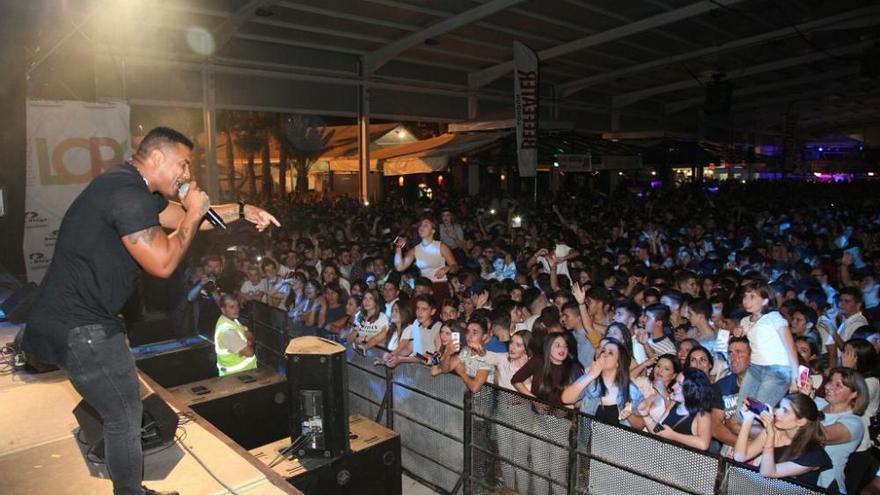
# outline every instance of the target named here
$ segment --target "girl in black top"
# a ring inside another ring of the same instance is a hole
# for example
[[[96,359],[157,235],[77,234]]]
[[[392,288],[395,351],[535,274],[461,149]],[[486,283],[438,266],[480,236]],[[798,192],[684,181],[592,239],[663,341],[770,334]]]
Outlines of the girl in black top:
[[[666,414],[659,424],[649,415],[645,417],[645,423],[649,431],[667,439],[675,441],[699,450],[708,450],[711,440],[711,421],[710,416],[713,398],[711,385],[705,373],[697,368],[689,368],[679,374],[673,387],[673,397]]]
[[[822,446],[821,412],[810,397],[801,393],[788,395],[779,402],[779,408],[766,410],[760,414],[760,421],[766,429],[749,441],[748,434],[757,415],[751,411],[743,407],[743,422],[734,451],[734,459],[740,462],[744,462],[755,459],[760,456],[760,471],[763,476],[770,478],[789,477],[805,483],[816,484],[820,472],[832,467],[831,460]]]
[[[543,354],[534,356],[521,368],[514,374],[511,380],[512,385],[521,393],[546,401],[557,407],[568,407],[561,401],[561,394],[563,389],[585,373],[580,365],[570,354],[567,340],[562,333],[548,335],[543,346]],[[523,383],[531,377],[531,387],[527,388]]]

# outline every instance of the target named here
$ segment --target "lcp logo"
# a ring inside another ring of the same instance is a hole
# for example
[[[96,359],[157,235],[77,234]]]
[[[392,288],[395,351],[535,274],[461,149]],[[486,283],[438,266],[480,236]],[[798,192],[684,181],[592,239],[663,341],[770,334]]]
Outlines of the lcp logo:
[[[48,222],[48,218],[35,211],[25,211],[25,228],[34,228],[45,227]]]
[[[120,142],[110,137],[93,137],[89,138],[69,138],[61,140],[50,150],[49,145],[46,138],[36,138],[35,143],[41,185],[65,185],[86,183],[107,169],[121,162],[128,145],[127,141]],[[78,167],[73,156],[67,155],[77,149],[84,150],[88,153],[88,162],[84,167],[81,162]],[[103,152],[106,148],[113,152],[110,157],[105,158]]]

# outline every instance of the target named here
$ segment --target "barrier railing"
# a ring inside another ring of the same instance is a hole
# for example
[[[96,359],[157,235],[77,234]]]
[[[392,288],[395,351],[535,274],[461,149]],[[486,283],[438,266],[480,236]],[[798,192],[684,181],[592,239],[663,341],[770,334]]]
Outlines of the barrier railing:
[[[628,428],[606,424],[573,410],[558,408],[515,392],[488,385],[465,400],[465,430],[472,433],[466,437],[465,494],[481,494],[501,488],[529,494],[727,494],[825,494],[824,489],[787,480],[763,478],[753,467]]]
[[[386,351],[376,347],[362,354],[351,349],[347,351],[350,412],[374,418],[401,434],[402,467],[411,476],[442,493],[480,494],[506,489],[525,494],[655,494],[806,495],[830,493],[819,488],[787,480],[764,478],[752,467],[719,456],[699,451],[640,431],[603,423],[571,409],[557,408],[527,396],[488,384],[475,394],[469,394],[459,378],[448,374],[432,376],[426,366],[404,365],[391,369],[373,364]],[[280,309],[255,304],[247,315],[268,358],[274,360],[282,356],[288,339],[286,317]]]

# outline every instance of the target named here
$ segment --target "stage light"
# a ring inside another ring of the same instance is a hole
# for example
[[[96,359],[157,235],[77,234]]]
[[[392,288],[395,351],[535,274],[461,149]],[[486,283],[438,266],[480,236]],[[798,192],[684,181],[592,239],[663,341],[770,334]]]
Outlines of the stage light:
[[[819,152],[823,152],[824,151],[824,147],[819,147],[818,150]]]
[[[444,176],[441,174],[437,176],[437,184],[442,187],[444,180]]]
[[[405,186],[405,181],[404,176],[399,176],[398,181],[398,186],[401,187],[401,188]]]
[[[559,162],[553,162],[553,166],[556,168],[559,168]]]
[[[503,172],[500,176],[500,180],[503,181],[507,180],[506,179],[506,176]]]
[[[397,137],[402,139],[403,138],[405,137],[405,131],[402,129],[398,129],[397,132]]]
[[[652,176],[656,176],[657,174],[657,172],[653,170],[652,169],[651,174]]]
[[[211,32],[204,28],[199,26],[191,26],[186,31],[186,41],[191,50],[199,55],[208,56],[212,55],[216,48],[216,44]]]
[[[623,176],[624,174],[624,172],[620,171],[618,172],[618,176]]]
[[[365,200],[364,202],[364,206],[369,206],[370,204],[369,200]]]
[[[489,212],[491,215],[495,215],[496,214],[496,210],[493,208],[494,209],[490,209]]]
[[[866,174],[870,177],[874,177],[875,175],[875,173],[873,172],[869,172]]]
[[[821,178],[822,176],[823,175],[819,172],[814,172],[813,175],[818,178]]]

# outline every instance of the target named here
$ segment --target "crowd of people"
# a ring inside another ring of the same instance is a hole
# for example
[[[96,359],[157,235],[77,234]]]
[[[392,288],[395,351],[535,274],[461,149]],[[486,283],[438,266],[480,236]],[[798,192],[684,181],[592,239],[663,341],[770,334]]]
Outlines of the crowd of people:
[[[875,324],[880,314],[877,279],[880,262],[880,212],[870,183],[824,184],[761,181],[648,189],[621,186],[614,194],[584,193],[525,203],[504,196],[407,201],[394,196],[369,206],[345,199],[267,205],[285,227],[251,239],[237,233],[218,234],[202,247],[205,256],[188,271],[188,299],[197,310],[198,329],[213,335],[218,319],[229,328],[228,303],[258,301],[286,311],[291,336],[314,335],[335,339],[360,351],[382,348],[375,366],[427,366],[433,374],[454,374],[473,392],[489,383],[533,397],[557,407],[577,409],[607,423],[634,428],[694,448],[752,464],[766,477],[794,479],[845,493],[880,493],[877,414],[880,390],[876,369],[880,335]],[[537,446],[498,445],[534,466],[564,466],[566,461]],[[538,478],[512,474],[504,483],[522,493],[547,491]],[[235,341],[243,359],[253,355],[253,337],[239,331]],[[559,418],[535,410],[535,427],[542,431]]]

